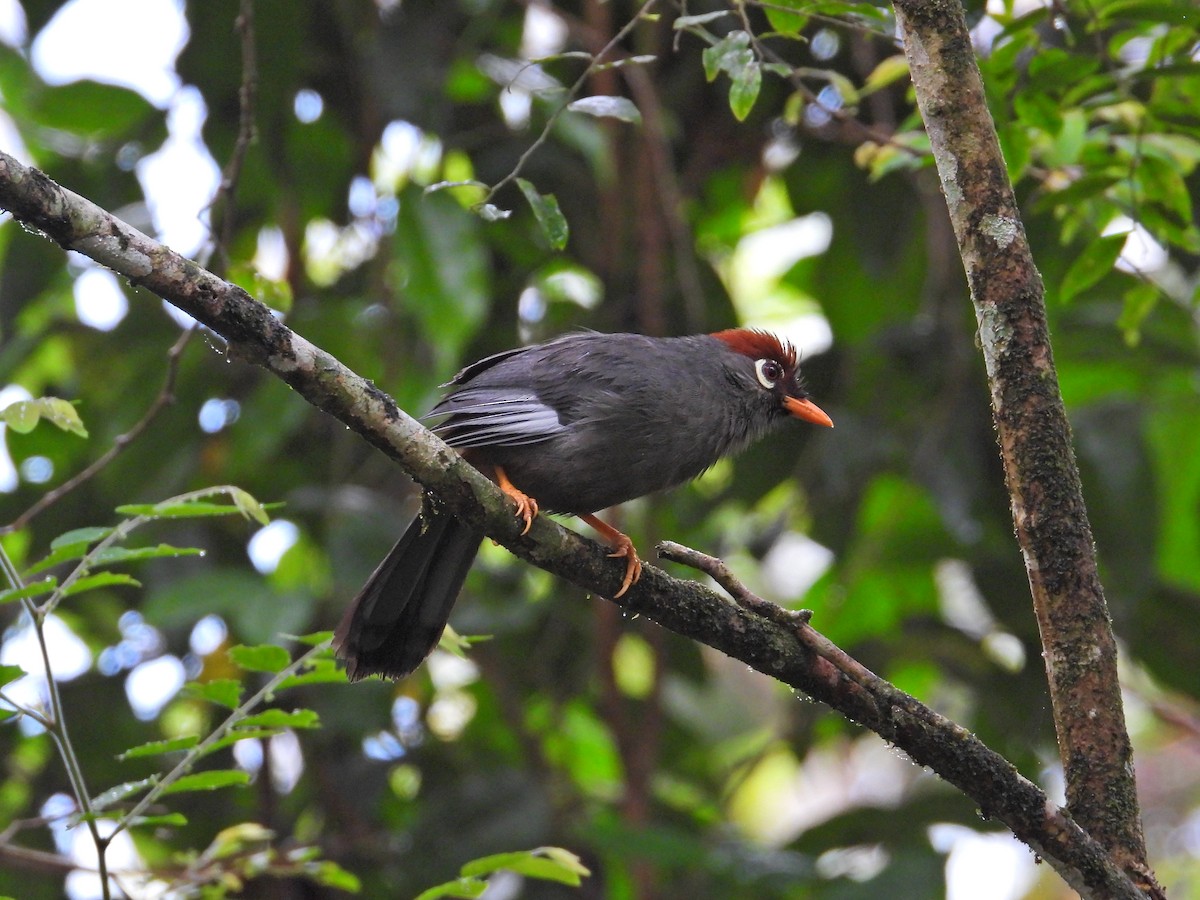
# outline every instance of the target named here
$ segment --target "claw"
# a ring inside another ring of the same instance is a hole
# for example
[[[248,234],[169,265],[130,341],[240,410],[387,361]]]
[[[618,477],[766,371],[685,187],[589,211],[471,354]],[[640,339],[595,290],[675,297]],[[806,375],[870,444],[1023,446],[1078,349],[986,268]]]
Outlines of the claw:
[[[525,535],[530,529],[534,518],[538,515],[539,509],[537,501],[514,486],[501,466],[495,466],[497,483],[501,490],[515,502],[516,506],[515,515],[523,520],[524,527],[520,535]]]
[[[580,517],[598,531],[608,543],[614,547],[614,551],[608,557],[626,559],[626,572],[619,591],[614,594],[612,599],[620,598],[628,591],[629,587],[640,579],[642,564],[632,540],[626,535],[591,514]]]
[[[618,598],[625,594],[629,587],[640,579],[642,564],[631,539],[621,533],[622,541],[616,550],[608,555],[614,558],[622,557],[626,558],[626,572],[620,590],[614,595],[614,599]]]

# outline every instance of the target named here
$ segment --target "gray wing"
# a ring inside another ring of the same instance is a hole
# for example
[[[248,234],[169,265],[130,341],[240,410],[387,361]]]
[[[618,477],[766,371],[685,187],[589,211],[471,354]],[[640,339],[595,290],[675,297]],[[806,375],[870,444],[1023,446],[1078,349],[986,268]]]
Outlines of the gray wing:
[[[502,388],[473,388],[467,387],[454,392],[437,404],[425,418],[446,418],[432,429],[449,444],[460,448],[527,445],[550,439],[566,430],[557,413],[531,393]]]

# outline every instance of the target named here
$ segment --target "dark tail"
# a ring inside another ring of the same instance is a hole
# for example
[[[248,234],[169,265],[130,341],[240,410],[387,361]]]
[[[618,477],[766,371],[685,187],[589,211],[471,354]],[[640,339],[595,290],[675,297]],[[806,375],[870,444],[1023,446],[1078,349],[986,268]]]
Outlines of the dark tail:
[[[413,672],[437,645],[469,569],[477,553],[483,534],[448,513],[427,511],[418,515],[357,595],[336,631],[333,644],[339,658],[345,661],[348,678],[353,681],[376,674],[397,680]]]

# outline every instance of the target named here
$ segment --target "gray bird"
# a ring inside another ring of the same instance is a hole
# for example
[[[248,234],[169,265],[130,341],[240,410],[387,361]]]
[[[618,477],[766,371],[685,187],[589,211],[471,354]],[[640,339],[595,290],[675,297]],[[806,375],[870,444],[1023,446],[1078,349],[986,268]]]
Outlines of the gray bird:
[[[513,499],[527,531],[539,510],[577,515],[595,528],[627,564],[618,598],[640,577],[641,563],[629,538],[595,516],[595,512],[693,479],[726,455],[737,452],[790,417],[832,427],[832,420],[809,399],[801,380],[795,348],[770,334],[750,329],[734,329],[703,335],[659,339],[633,334],[574,333],[548,342],[495,354],[466,367],[447,385],[448,393],[428,414],[441,420],[434,430]],[[411,673],[435,648],[484,535],[444,510],[428,509],[416,518],[359,592],[336,631],[334,645],[353,681],[373,674],[399,679]]]

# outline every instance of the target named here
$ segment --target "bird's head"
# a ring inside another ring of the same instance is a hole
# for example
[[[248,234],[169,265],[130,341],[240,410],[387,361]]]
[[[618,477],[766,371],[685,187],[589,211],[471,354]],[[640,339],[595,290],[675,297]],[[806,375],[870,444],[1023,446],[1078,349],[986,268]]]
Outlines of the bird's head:
[[[770,333],[754,329],[728,329],[712,335],[734,353],[745,359],[748,369],[753,374],[754,384],[750,389],[760,391],[760,396],[769,408],[818,425],[833,427],[833,423],[829,416],[809,399],[801,378],[797,353],[794,346]],[[746,377],[743,382],[750,387],[750,379]]]

